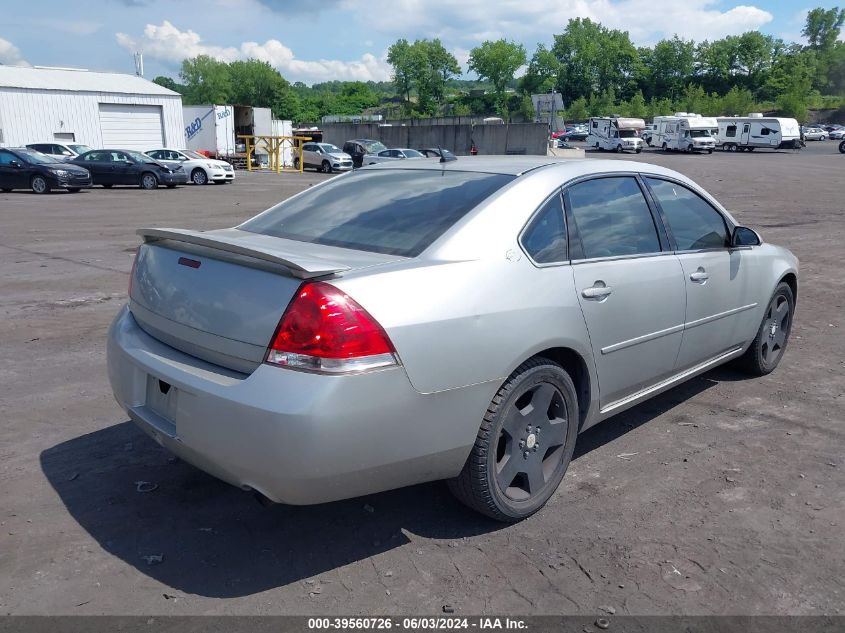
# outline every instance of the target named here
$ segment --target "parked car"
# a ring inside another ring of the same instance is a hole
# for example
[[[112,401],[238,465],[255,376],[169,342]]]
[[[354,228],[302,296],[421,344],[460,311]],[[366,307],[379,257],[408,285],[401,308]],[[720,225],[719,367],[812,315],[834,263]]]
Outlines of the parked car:
[[[181,166],[193,184],[202,185],[210,183],[219,184],[232,182],[235,178],[233,166],[226,161],[209,158],[193,150],[156,149],[146,152],[147,155],[171,167]]]
[[[754,376],[775,370],[787,347],[797,292],[797,259],[786,248],[762,243],[757,233],[741,225],[706,191],[676,171],[639,162],[503,156],[451,162],[410,160],[374,166],[314,186],[234,228],[205,231],[148,228],[137,231],[143,239],[130,275],[129,296],[108,334],[108,372],[115,399],[147,434],[183,459],[243,489],[254,490],[272,501],[299,505],[326,502],[439,479],[449,479],[452,490],[467,505],[502,522],[523,519],[542,507],[562,481],[580,431],[734,358]]]
[[[91,175],[86,169],[65,163],[29,148],[0,148],[0,189],[6,193],[16,189],[30,189],[36,193],[47,193],[52,189],[64,189],[71,193],[76,193],[82,188],[92,186]]]
[[[82,153],[92,150],[88,145],[72,143],[68,144],[50,142],[52,143],[40,143],[28,144],[26,147],[42,153],[54,159],[64,162],[69,161]]]
[[[398,160],[413,159],[421,159],[426,157],[422,153],[416,150],[408,148],[394,148],[390,149],[386,149],[376,154],[369,155],[364,158],[364,164],[371,165],[386,162],[390,162]]]
[[[89,151],[73,159],[73,163],[84,167],[90,171],[94,184],[109,188],[115,185],[135,185],[145,189],[155,189],[161,184],[171,188],[188,182],[187,172],[180,166],[168,167],[148,155],[132,150],[104,149]]]
[[[449,150],[440,148],[422,148],[416,150],[425,157],[430,158],[444,158],[447,160],[457,160],[457,156]]]
[[[306,168],[312,167],[325,173],[330,173],[334,171],[347,171],[353,169],[353,161],[352,157],[333,144],[327,143],[323,143],[305,142],[302,147],[302,153],[303,167]],[[299,157],[294,157],[294,165],[298,170],[299,166]]]
[[[823,141],[827,139],[828,133],[820,128],[816,127],[807,127],[803,129],[803,134],[804,140],[814,140]]]
[[[588,129],[583,126],[575,126],[570,130],[565,133],[561,138],[566,141],[585,141],[589,134]]]
[[[373,155],[387,149],[385,145],[379,141],[368,139],[357,139],[345,142],[342,151],[352,157],[354,167],[361,167],[365,156]]]
[[[574,146],[570,143],[569,142],[562,139],[557,139],[556,142],[556,148],[559,149],[576,149],[576,146]]]
[[[845,128],[837,128],[829,132],[829,138],[838,140],[845,139]]]

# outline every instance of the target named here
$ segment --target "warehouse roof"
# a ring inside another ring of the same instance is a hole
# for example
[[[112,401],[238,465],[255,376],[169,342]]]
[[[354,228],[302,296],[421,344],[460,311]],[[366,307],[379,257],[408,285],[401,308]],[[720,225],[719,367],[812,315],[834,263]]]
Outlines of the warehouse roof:
[[[84,70],[49,68],[36,68],[0,65],[0,88],[12,88],[46,90],[58,90],[78,92],[94,92],[175,96],[179,94],[138,76],[118,73],[94,72]]]

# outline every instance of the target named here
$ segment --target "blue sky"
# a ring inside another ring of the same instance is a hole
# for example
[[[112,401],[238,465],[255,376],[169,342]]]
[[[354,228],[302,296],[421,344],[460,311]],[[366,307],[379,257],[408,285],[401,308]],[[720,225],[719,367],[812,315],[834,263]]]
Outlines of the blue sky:
[[[570,17],[587,17],[629,32],[636,45],[650,44],[674,34],[699,41],[755,29],[792,41],[798,41],[807,9],[836,6],[834,2],[782,0],[373,0],[193,0],[77,0],[71,5],[65,0],[37,0],[29,3],[15,2],[15,15],[6,10],[0,23],[0,63],[79,67],[133,73],[132,51],[143,51],[147,78],[162,74],[176,77],[182,59],[203,53],[228,61],[253,57],[268,61],[290,80],[312,82],[334,79],[389,80],[390,69],[385,59],[387,47],[398,38],[440,38],[465,67],[469,50],[486,39],[505,37],[525,44],[529,57],[539,41],[550,45],[553,34],[561,32]]]

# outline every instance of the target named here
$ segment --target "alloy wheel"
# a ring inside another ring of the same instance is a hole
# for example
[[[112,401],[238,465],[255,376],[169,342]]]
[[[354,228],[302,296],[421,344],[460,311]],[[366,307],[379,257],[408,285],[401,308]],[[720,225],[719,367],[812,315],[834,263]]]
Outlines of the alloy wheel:
[[[763,360],[769,366],[777,361],[786,345],[791,325],[789,301],[781,294],[777,294],[770,303],[766,312],[764,328],[764,337],[761,347],[761,353]]]
[[[515,501],[525,501],[538,494],[553,476],[560,463],[566,444],[569,423],[564,396],[557,387],[547,382],[541,382],[527,387],[514,401],[505,417],[496,443],[495,476],[498,487],[505,496]]]

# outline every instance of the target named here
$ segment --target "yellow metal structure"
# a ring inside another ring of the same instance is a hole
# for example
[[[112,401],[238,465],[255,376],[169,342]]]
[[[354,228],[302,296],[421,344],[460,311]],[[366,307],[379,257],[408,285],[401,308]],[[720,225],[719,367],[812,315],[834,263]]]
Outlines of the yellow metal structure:
[[[288,172],[303,172],[302,149],[302,143],[312,140],[309,136],[272,136],[238,135],[238,139],[243,139],[246,147],[246,165],[248,171],[252,171],[252,157],[258,147],[265,149],[269,157],[269,168],[277,173]],[[291,166],[284,165],[284,154],[287,149],[292,149],[291,153],[293,157]]]

